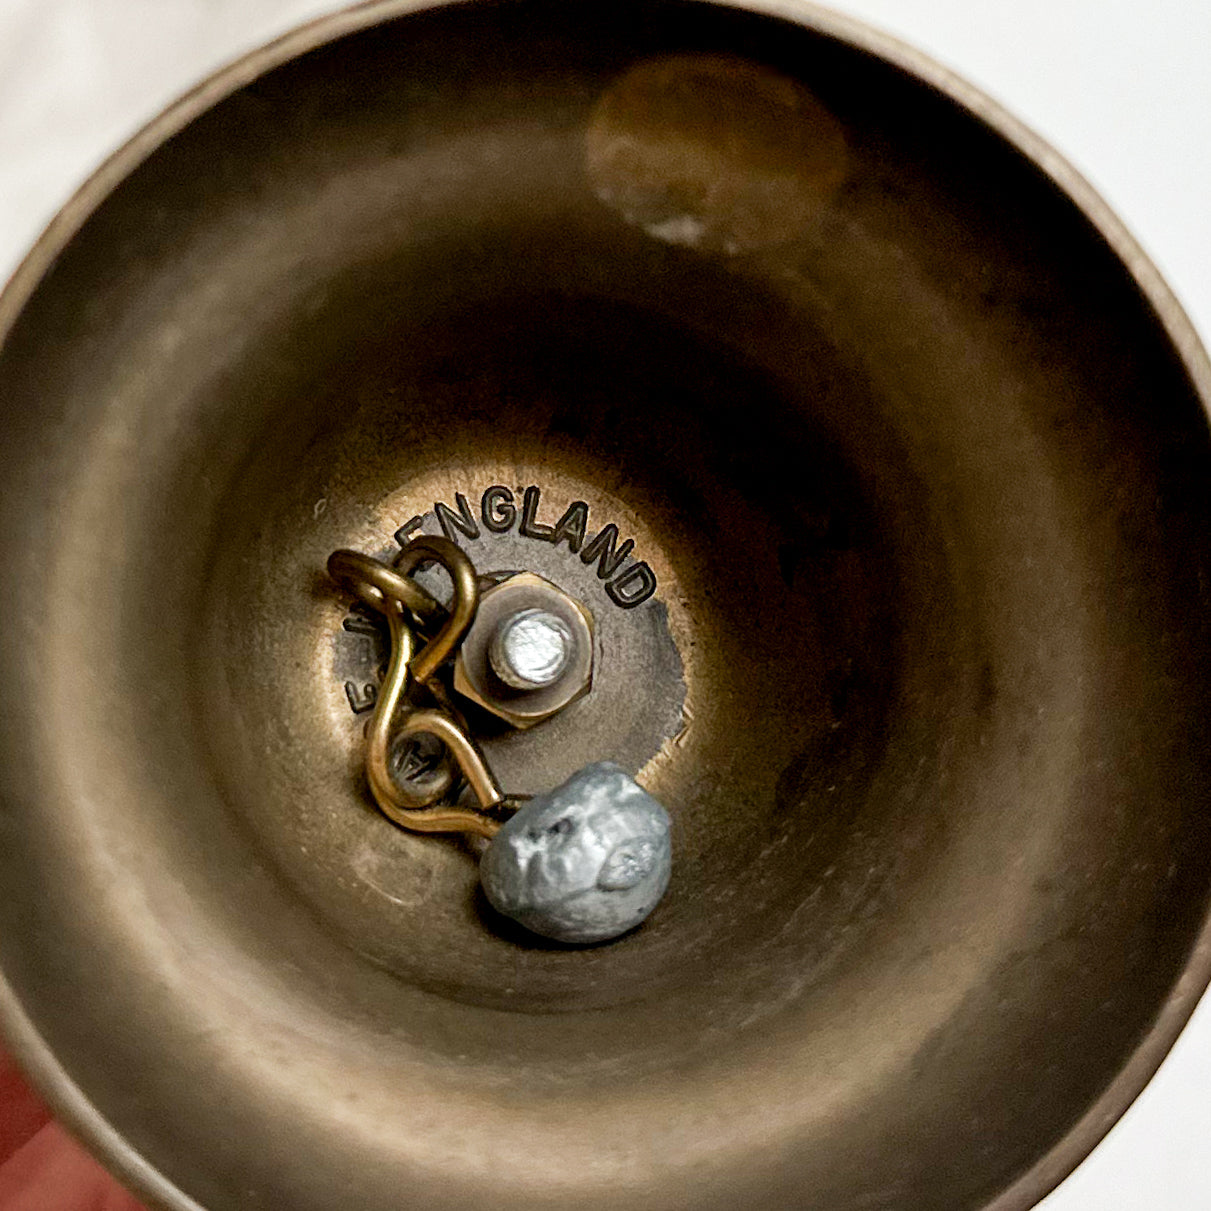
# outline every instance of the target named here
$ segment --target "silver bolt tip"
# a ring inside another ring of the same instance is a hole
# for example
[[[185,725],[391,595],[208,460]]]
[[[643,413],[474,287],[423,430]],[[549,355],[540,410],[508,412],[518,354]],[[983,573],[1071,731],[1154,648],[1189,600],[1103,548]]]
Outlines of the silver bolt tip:
[[[496,628],[489,645],[488,655],[493,671],[506,685],[519,690],[534,690],[555,684],[571,660],[574,641],[571,630],[561,618],[545,609],[529,608],[504,618]]]

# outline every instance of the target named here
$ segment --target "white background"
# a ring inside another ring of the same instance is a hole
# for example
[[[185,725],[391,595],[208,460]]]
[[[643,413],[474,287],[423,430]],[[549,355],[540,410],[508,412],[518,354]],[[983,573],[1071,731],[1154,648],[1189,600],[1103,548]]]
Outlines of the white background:
[[[852,0],[840,6],[920,47],[981,86],[1055,145],[1095,184],[1151,254],[1206,338],[1211,327],[1211,0],[1045,0]],[[304,20],[338,7],[332,0],[0,0],[0,279],[5,278],[63,201],[102,158],[176,96],[225,61]],[[1203,1211],[1211,1210],[1211,999],[1199,1011],[1154,1082],[1086,1164],[1043,1204],[1044,1211]]]

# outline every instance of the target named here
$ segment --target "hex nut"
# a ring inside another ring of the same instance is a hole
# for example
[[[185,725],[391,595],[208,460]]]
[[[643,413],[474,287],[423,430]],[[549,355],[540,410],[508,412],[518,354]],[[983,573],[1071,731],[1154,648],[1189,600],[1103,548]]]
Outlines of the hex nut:
[[[548,719],[588,692],[591,687],[594,659],[594,638],[592,617],[588,610],[556,585],[535,573],[519,572],[483,592],[474,623],[463,642],[456,661],[453,684],[454,690],[514,727],[524,730]],[[562,674],[551,684],[531,689],[520,689],[506,683],[494,670],[490,657],[491,644],[503,622],[525,611],[537,610],[552,614],[565,624],[573,645]]]

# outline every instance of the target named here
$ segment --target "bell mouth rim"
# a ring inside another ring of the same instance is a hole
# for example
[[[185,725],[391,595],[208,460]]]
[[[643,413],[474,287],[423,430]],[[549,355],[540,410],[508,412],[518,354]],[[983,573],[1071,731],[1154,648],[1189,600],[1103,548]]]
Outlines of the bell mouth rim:
[[[694,0],[699,7],[729,9],[785,21],[883,61],[956,104],[1049,180],[1091,225],[1142,294],[1207,416],[1211,420],[1211,360],[1191,319],[1153,261],[1094,186],[1048,141],[979,87],[923,51],[861,20],[808,0]],[[98,208],[139,167],[174,136],[224,100],[273,69],[343,38],[410,15],[439,10],[477,7],[479,0],[362,0],[351,7],[312,19],[219,67],[152,118],[98,166],[62,206],[0,289],[0,347],[49,270]],[[1211,913],[1209,909],[1168,995],[1160,1002],[1152,1023],[1110,1083],[1060,1139],[1008,1186],[982,1204],[982,1211],[1028,1211],[1055,1189],[1092,1153],[1146,1087],[1176,1042],[1211,981]],[[140,1198],[173,1211],[206,1211],[153,1165],[106,1119],[58,1059],[33,1022],[7,976],[0,971],[0,1035],[57,1117]]]

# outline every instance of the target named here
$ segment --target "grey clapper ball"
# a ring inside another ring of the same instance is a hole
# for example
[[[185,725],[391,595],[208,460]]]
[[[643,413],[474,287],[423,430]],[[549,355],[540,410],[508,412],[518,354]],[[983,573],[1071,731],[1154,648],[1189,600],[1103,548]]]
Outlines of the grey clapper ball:
[[[538,935],[566,942],[591,943],[612,939],[634,928],[648,916],[666,891],[671,873],[670,819],[662,805],[613,762],[601,762],[584,767],[556,789],[529,801],[505,824],[484,853],[480,865],[481,883],[492,906]]]

